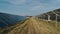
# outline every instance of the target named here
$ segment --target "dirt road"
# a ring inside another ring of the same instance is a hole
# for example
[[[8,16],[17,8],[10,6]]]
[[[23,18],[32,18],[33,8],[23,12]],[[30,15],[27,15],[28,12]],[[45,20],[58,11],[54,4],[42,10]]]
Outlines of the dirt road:
[[[54,27],[50,27],[47,23],[47,25],[42,22],[38,21],[36,21],[38,20],[34,18],[36,17],[32,17],[30,18],[24,22],[24,23],[19,26],[18,26],[6,34],[56,34],[55,31],[57,30],[53,29],[52,28]],[[53,32],[53,30],[54,30],[54,31]]]

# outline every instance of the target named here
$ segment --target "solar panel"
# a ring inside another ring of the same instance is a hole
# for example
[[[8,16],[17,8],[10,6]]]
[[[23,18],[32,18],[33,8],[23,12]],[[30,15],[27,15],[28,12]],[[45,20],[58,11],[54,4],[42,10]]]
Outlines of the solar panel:
[[[20,21],[26,18],[27,17],[22,16],[14,15],[4,13],[0,13],[0,27],[5,27],[5,26],[13,24],[18,22],[19,21]]]

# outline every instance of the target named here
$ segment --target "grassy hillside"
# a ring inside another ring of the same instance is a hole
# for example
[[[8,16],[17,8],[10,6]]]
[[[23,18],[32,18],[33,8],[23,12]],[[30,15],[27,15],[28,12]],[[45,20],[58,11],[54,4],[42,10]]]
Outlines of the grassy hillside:
[[[56,29],[55,25],[55,21],[47,22],[49,21],[39,19],[36,17],[31,17],[28,19],[21,22],[23,23],[19,23],[11,26],[3,29],[2,31],[0,30],[1,31],[0,34],[60,34],[60,28],[59,30],[60,26],[60,23],[58,23],[58,27]]]

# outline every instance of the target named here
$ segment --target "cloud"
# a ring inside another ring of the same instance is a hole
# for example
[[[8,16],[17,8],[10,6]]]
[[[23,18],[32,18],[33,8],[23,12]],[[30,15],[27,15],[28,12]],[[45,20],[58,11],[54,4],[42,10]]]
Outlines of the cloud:
[[[50,10],[55,9],[60,7],[60,0],[0,0],[0,10],[3,10],[1,11],[0,12],[6,12],[10,13],[14,14],[12,13],[19,15],[33,15],[40,13],[38,14],[49,11]],[[34,14],[34,13],[35,13],[36,14]]]

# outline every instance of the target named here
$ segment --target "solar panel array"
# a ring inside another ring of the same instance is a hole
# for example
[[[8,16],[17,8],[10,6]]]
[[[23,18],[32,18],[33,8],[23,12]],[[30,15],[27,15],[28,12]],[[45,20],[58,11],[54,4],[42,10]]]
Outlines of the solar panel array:
[[[26,17],[14,15],[12,15],[4,13],[0,13],[0,27],[3,27],[13,24],[26,18]]]
[[[56,20],[56,16],[57,16],[57,20],[60,21],[60,9],[55,10],[43,14],[44,14],[38,15],[38,17],[44,19],[48,20],[48,14],[50,17],[51,20]],[[58,14],[56,15],[56,14]]]

